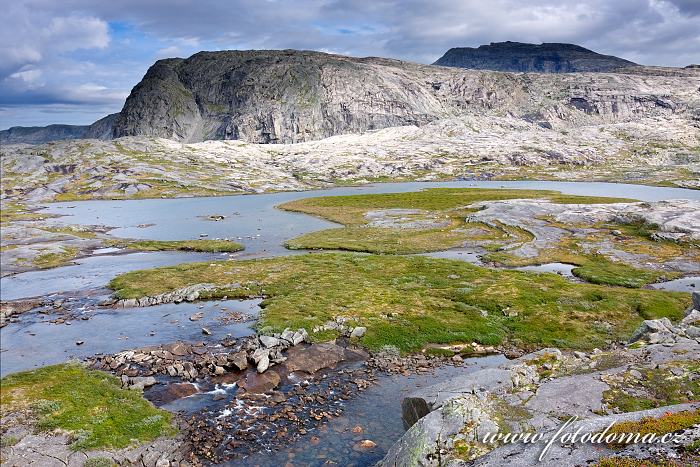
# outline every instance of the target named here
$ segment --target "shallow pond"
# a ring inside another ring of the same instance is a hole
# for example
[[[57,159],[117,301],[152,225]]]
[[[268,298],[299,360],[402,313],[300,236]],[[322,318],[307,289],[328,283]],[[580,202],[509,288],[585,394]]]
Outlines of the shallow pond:
[[[258,316],[260,299],[193,303],[167,304],[142,308],[95,309],[84,313],[91,319],[75,319],[63,324],[50,323],[51,316],[33,312],[24,314],[20,323],[9,325],[2,329],[0,352],[0,371],[1,375],[47,365],[59,363],[72,358],[83,358],[99,353],[113,353],[132,348],[168,343],[178,340],[193,342],[205,341],[212,342],[218,341],[227,336],[240,337],[253,334],[252,322],[229,322],[228,317],[230,312],[239,312],[253,319]],[[202,313],[202,318],[195,321],[189,320],[196,313]],[[210,335],[203,334],[202,327],[210,331]]]

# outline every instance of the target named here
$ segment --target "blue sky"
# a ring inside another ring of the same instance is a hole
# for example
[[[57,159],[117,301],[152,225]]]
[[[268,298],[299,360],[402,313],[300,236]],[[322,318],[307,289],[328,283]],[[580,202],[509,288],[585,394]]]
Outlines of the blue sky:
[[[103,116],[120,110],[129,92],[155,60],[168,57],[187,57],[200,50],[297,48],[360,56],[375,55],[431,63],[451,47],[470,46],[508,40],[527,42],[569,42],[648,65],[680,66],[700,62],[700,0],[460,0],[299,0],[295,1],[269,0],[61,0],[0,0],[0,130],[17,125],[28,126],[55,123],[88,124]]]

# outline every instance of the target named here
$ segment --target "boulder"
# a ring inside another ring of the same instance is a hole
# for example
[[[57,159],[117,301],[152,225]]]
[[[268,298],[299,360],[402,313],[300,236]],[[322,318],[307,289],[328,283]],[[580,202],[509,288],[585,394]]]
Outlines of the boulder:
[[[675,328],[669,319],[664,317],[664,318],[653,320],[645,320],[635,331],[629,341],[630,344],[640,340],[644,340],[650,343],[672,343],[676,341],[678,331]]]
[[[700,311],[700,292],[696,291],[695,290],[692,294],[692,306],[694,310],[696,310]]]
[[[331,343],[323,343],[313,345],[305,348],[297,347],[290,348],[286,354],[287,358],[285,364],[289,372],[298,371],[303,371],[307,373],[314,373],[323,368],[333,368],[336,364],[345,359],[345,352],[343,348]]]
[[[227,358],[231,365],[238,370],[244,370],[248,367],[247,354],[245,351],[238,351],[240,352],[230,353]]]
[[[366,331],[366,327],[363,327],[359,326],[354,328],[350,334],[351,339],[352,338],[358,338],[362,337],[365,333]]]
[[[295,332],[292,339],[292,344],[296,346],[297,345],[307,340],[308,339],[308,335],[307,331],[303,328],[302,328]]]
[[[271,336],[262,335],[258,337],[260,341],[265,348],[269,348],[274,347],[280,344],[280,340],[276,338]]]
[[[238,381],[238,386],[244,389],[248,392],[255,393],[263,393],[271,390],[277,387],[281,380],[280,376],[274,369],[263,373],[247,372],[246,377]]]

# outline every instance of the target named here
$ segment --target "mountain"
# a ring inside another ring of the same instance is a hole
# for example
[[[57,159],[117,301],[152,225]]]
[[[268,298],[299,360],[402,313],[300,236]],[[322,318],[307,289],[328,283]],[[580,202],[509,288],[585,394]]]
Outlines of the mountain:
[[[56,124],[40,127],[24,127],[18,126],[0,131],[0,143],[5,144],[41,144],[57,140],[94,138],[95,139],[110,139],[112,136],[112,127],[118,113],[115,113],[102,118],[90,125],[70,125]]]
[[[132,91],[114,125],[114,136],[154,136],[189,142],[217,139],[236,139],[254,143],[293,143],[320,139],[340,134],[365,132],[389,127],[409,125],[420,126],[440,119],[465,115],[515,115],[555,127],[558,121],[595,123],[655,112],[671,113],[676,107],[675,97],[655,93],[640,76],[661,71],[639,67],[637,75],[622,73],[597,77],[577,74],[542,74],[524,75],[431,66],[375,57],[357,58],[307,51],[258,51],[200,52],[186,59],[167,59],[156,62]],[[669,74],[684,73],[674,69]]]
[[[490,70],[508,72],[540,72],[555,73],[578,72],[606,72],[624,67],[639,66],[633,62],[613,56],[600,54],[574,44],[556,43],[531,44],[507,41],[482,45],[477,48],[463,47],[450,49],[433,65],[473,69]]]
[[[390,127],[418,126],[450,118],[512,116],[545,128],[565,130],[581,126],[627,121],[632,119],[679,114],[698,116],[694,91],[686,91],[696,73],[694,69],[627,67],[603,74],[559,73],[507,73],[426,65],[376,57],[358,58],[316,52],[289,50],[200,52],[186,59],[176,58],[157,61],[132,90],[121,111],[87,127],[53,126],[42,128],[13,128],[0,134],[3,143],[37,143],[66,138],[108,138],[131,136],[159,137],[184,142],[197,142],[209,140],[239,140],[251,143],[292,143],[312,141],[343,134],[360,134]]]

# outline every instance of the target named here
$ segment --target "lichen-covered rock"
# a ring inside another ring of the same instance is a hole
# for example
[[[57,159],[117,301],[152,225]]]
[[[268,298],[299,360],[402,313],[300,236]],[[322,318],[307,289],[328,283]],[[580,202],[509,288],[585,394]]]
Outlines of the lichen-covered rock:
[[[345,133],[359,133],[382,128],[410,125],[421,125],[451,116],[475,114],[516,114],[530,122],[536,121],[544,128],[556,127],[561,121],[594,120],[600,122],[638,115],[672,114],[683,105],[670,95],[649,95],[649,84],[630,74],[595,76],[518,75],[430,66],[379,58],[357,58],[307,51],[257,51],[200,52],[186,59],[167,59],[156,62],[132,91],[114,125],[114,136],[155,136],[191,142],[213,139],[236,139],[258,143],[292,143],[319,139]],[[683,74],[692,75],[693,70],[683,70]]]

